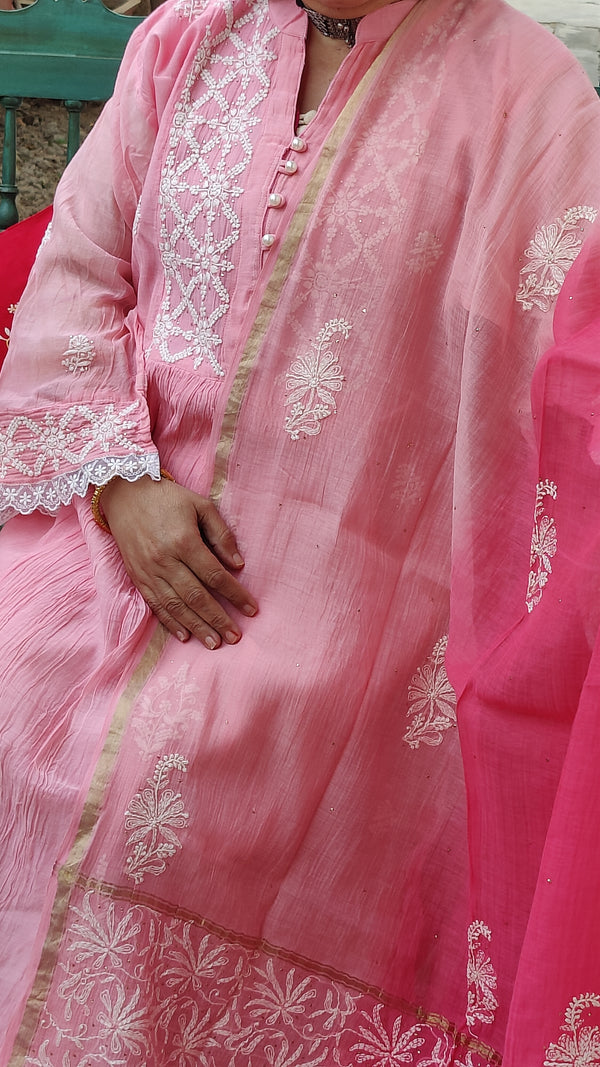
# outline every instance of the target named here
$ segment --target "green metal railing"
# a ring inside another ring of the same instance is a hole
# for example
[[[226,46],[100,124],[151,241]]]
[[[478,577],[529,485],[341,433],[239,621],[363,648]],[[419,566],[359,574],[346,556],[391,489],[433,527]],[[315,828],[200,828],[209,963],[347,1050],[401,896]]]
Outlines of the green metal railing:
[[[5,123],[0,190],[0,231],[18,221],[16,198],[18,192],[16,166],[17,144],[17,113],[24,97],[63,100],[68,115],[67,161],[71,159],[80,144],[80,113],[84,102],[107,100],[112,93],[119,64],[126,44],[135,26],[142,21],[141,17],[118,14],[107,9],[100,0],[37,0],[21,10],[0,11],[0,102],[5,114]]]

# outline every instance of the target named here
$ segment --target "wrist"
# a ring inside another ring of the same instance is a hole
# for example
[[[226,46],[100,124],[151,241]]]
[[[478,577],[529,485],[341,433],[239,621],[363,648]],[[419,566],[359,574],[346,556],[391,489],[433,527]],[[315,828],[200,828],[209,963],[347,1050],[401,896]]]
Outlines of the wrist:
[[[91,509],[93,518],[97,525],[107,533],[111,533],[110,527],[106,512],[106,505],[109,503],[112,493],[109,487],[114,486],[119,482],[123,483],[125,480],[119,476],[115,476],[107,482],[102,485],[96,486],[92,495],[91,502]],[[161,480],[175,481],[172,475],[161,467],[160,472]],[[145,474],[140,481],[143,481],[151,476]]]

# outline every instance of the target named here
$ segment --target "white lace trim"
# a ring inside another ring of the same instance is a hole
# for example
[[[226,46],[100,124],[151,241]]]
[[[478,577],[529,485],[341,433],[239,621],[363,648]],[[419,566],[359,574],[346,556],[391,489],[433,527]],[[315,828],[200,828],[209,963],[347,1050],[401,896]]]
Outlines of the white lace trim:
[[[225,284],[235,267],[230,254],[240,237],[241,221],[235,204],[243,191],[240,181],[253,156],[252,130],[261,122],[257,113],[268,92],[270,81],[266,68],[276,57],[268,45],[280,30],[266,27],[268,7],[262,0],[235,22],[231,3],[225,3],[226,28],[213,39],[209,30],[187,78],[180,102],[176,105],[170,137],[170,149],[162,171],[159,195],[160,217],[160,252],[165,281],[165,293],[155,324],[152,342],[165,362],[175,362],[192,356],[195,369],[207,359],[217,376],[225,374],[218,357],[222,339],[221,321],[229,310],[232,282]],[[197,6],[190,0],[185,9],[187,17],[194,18]],[[194,89],[199,80],[203,92],[194,99]],[[228,100],[232,85],[236,87],[234,98]],[[217,54],[214,49],[225,42],[226,46]]]
[[[154,480],[160,480],[160,461],[157,453],[116,457],[101,457],[84,464],[76,471],[60,474],[51,479],[34,485],[0,486],[0,526],[17,514],[27,515],[38,509],[46,513],[54,513],[61,505],[70,503],[74,496],[83,497],[91,486],[106,484],[112,477],[119,476],[131,482],[149,474]]]

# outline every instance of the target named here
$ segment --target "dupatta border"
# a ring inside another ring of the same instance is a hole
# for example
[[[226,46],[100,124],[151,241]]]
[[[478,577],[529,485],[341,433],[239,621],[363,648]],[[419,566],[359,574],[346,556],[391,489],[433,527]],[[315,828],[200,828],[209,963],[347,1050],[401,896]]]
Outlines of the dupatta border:
[[[132,706],[158,663],[170,635],[164,627],[157,625],[143,654],[117,703],[110,727],[89,788],[75,840],[65,862],[58,871],[57,886],[48,929],[36,975],[25,1009],[8,1067],[22,1067],[37,1029],[39,1017],[44,1007],[53,978],[68,914],[72,889],[77,883],[80,866],[87,852],[106,790],[109,785],[122,738]]]

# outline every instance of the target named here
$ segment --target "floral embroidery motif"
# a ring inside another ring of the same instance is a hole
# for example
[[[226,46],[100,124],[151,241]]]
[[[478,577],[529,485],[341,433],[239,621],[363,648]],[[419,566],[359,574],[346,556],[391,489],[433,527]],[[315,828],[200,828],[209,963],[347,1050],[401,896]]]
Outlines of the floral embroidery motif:
[[[359,1067],[446,1067],[455,1062],[457,1047],[452,1035],[442,1026],[381,1004],[370,993],[352,987],[343,976],[313,972],[306,960],[293,963],[262,947],[242,944],[233,935],[207,925],[205,920],[163,915],[149,907],[77,887],[52,988],[25,1061],[26,1067],[66,1067],[70,1064],[137,1067],[157,1063],[186,1067],[257,1067],[258,1063],[275,1067]],[[467,1046],[462,1054],[465,1067],[485,1067],[485,1057]]]
[[[437,237],[428,231],[422,231],[417,236],[408,257],[407,266],[410,273],[417,274],[429,274],[443,253],[443,249],[441,243]]]
[[[340,334],[347,340],[352,327],[343,319],[334,319],[327,323],[319,333],[309,352],[292,362],[287,375],[286,390],[289,394],[285,401],[285,406],[292,405],[290,413],[285,420],[285,429],[293,440],[298,440],[301,433],[311,436],[321,433],[321,421],[337,411],[334,393],[341,391],[344,378],[337,353],[333,351],[331,343],[333,338]]]
[[[490,958],[480,946],[480,938],[491,941],[491,930],[482,922],[478,920],[471,923],[468,932],[468,944],[469,950],[467,968],[468,998],[467,1015],[467,1023],[470,1028],[478,1022],[489,1024],[494,1022],[495,1014],[498,1004],[494,991],[497,987],[497,977]]]
[[[577,206],[568,210],[562,218],[547,226],[542,226],[537,232],[524,254],[529,261],[520,271],[522,278],[516,298],[526,312],[536,306],[543,311],[549,311],[565,280],[566,275],[579,253],[583,242],[581,221],[594,222],[598,213],[596,209],[586,206]]]
[[[424,666],[419,668],[412,678],[408,690],[409,707],[407,713],[412,719],[403,738],[411,748],[417,749],[422,742],[430,746],[441,745],[444,731],[456,726],[456,694],[448,678],[445,665],[445,657],[448,639],[447,634],[437,642]]]
[[[90,339],[84,335],[71,335],[69,341],[69,346],[64,355],[66,358],[62,360],[62,363],[69,372],[76,375],[89,369],[96,355],[94,345]]]
[[[527,608],[529,613],[541,601],[544,588],[552,571],[551,559],[556,555],[557,547],[557,537],[554,519],[545,514],[544,499],[549,497],[555,500],[557,495],[557,485],[553,482],[547,480],[538,483],[536,490],[536,500],[534,514],[534,525],[531,542],[530,563],[531,570],[529,575],[526,599]]]
[[[225,280],[235,267],[231,254],[240,237],[241,221],[235,205],[243,190],[239,182],[253,155],[251,132],[260,122],[257,112],[269,89],[268,64],[276,58],[268,44],[279,32],[277,28],[265,29],[268,7],[262,0],[234,23],[231,2],[224,5],[226,28],[212,40],[209,34],[192,67],[176,109],[170,137],[170,148],[162,173],[160,187],[160,251],[165,279],[165,293],[154,328],[153,342],[165,362],[175,362],[192,356],[195,369],[207,359],[216,375],[225,374],[218,357],[222,339],[218,326],[230,307],[230,294]],[[196,12],[195,0],[187,12]],[[202,90],[195,99],[197,81]],[[218,55],[214,50],[217,45],[223,45]]]
[[[166,869],[166,858],[173,855],[183,845],[174,830],[186,827],[189,823],[189,814],[185,811],[181,795],[169,788],[168,773],[172,770],[186,771],[188,761],[178,754],[172,754],[159,759],[153,777],[147,780],[148,787],[135,795],[125,813],[125,829],[132,831],[126,843],[135,846],[126,863],[126,871],[136,884],[142,883],[146,874],[159,875]]]
[[[0,340],[4,342],[8,348],[10,340],[11,331],[8,327],[4,327],[4,336],[0,337]],[[7,309],[8,313],[14,316],[17,309],[18,304],[10,304]]]
[[[565,1022],[561,1028],[564,1032],[559,1038],[557,1043],[551,1043],[546,1052],[544,1067],[597,1067],[600,1063],[600,1026],[584,1025],[583,1014],[585,1010],[600,1008],[600,996],[592,993],[586,993],[574,998],[565,1012]]]
[[[137,703],[131,727],[141,757],[157,756],[160,751],[164,751],[165,745],[184,735],[186,724],[190,714],[197,714],[200,702],[196,685],[188,681],[189,665],[184,663],[172,676],[158,676],[153,682],[151,686],[146,688]]]

